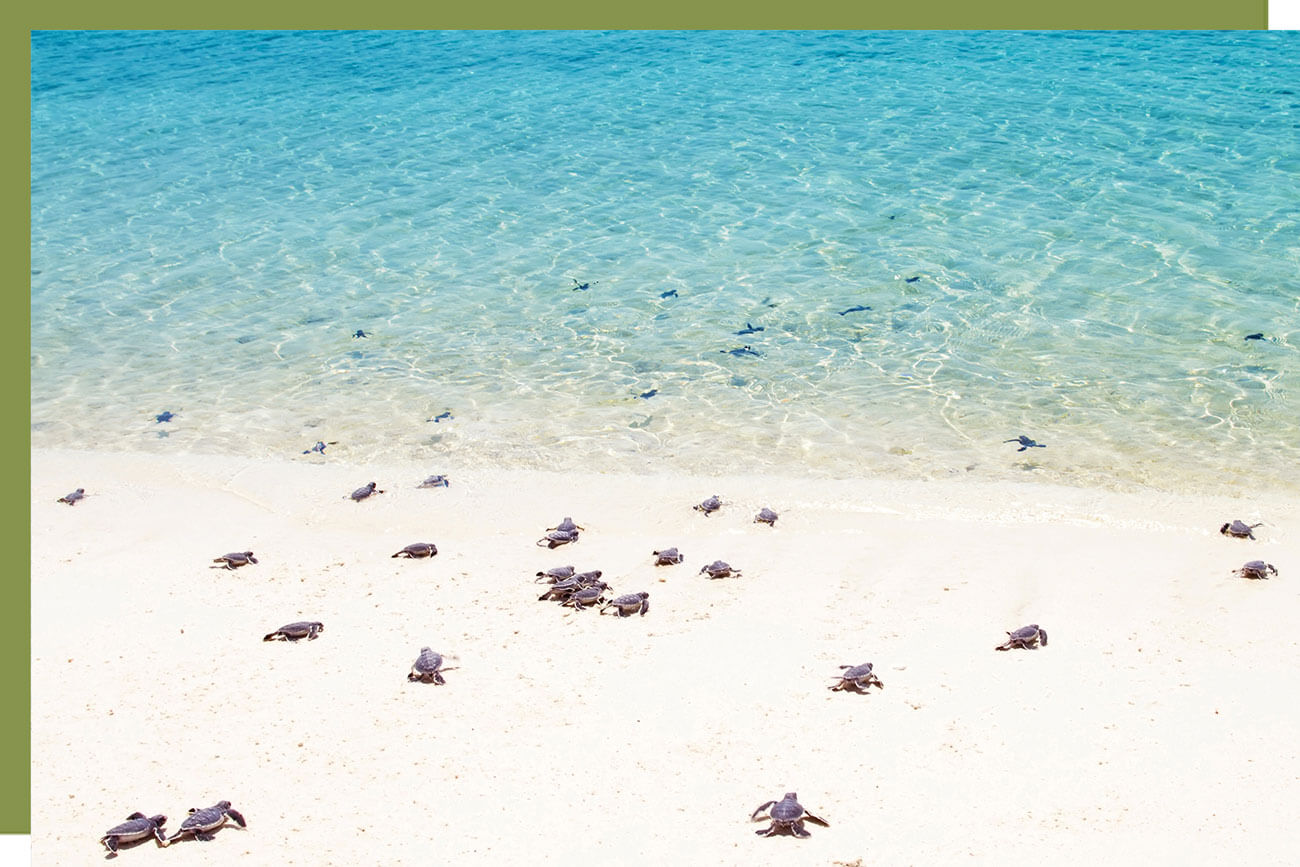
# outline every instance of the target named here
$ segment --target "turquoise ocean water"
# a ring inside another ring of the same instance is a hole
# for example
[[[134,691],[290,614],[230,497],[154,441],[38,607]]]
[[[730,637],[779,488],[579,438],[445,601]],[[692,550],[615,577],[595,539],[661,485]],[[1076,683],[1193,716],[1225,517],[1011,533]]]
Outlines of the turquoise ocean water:
[[[770,472],[834,476],[1029,478],[1080,485],[1225,492],[1300,485],[1300,33],[116,33],[34,33],[31,44],[32,445],[367,461],[419,459],[432,471],[479,465],[611,471]],[[1003,441],[1023,433],[1049,446],[1022,452]],[[301,454],[318,440],[332,442],[324,456]]]

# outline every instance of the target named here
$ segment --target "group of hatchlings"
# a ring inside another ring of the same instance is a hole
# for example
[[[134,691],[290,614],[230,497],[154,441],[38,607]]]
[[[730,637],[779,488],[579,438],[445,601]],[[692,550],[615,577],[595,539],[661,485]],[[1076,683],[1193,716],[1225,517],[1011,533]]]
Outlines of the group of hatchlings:
[[[610,589],[599,570],[577,573],[572,565],[536,572],[536,581],[550,584],[538,601],[551,600],[578,610],[601,605],[600,614],[612,608],[621,618],[649,612],[649,593],[642,591],[605,600],[604,593]],[[246,828],[245,818],[224,799],[210,808],[192,809],[177,833],[166,839],[162,831],[167,816],[135,813],[101,837],[101,842],[113,854],[121,844],[135,843],[154,837],[162,847],[188,834],[199,840],[212,840],[212,832],[230,820]],[[760,805],[751,816],[751,822],[765,812],[769,826],[756,832],[760,837],[783,833],[802,838],[810,836],[803,823],[809,822],[829,828],[829,823],[807,811],[792,792]],[[884,685],[869,662],[856,665],[842,665],[830,690],[864,692],[872,686],[883,689]],[[408,681],[444,685],[443,672],[454,670],[444,665],[443,655],[423,646],[408,675]],[[1048,632],[1036,623],[1007,632],[1007,639],[994,650],[1031,649],[1048,645]],[[546,531],[536,544],[551,549],[577,541],[583,528],[568,517]],[[325,629],[319,621],[301,621],[288,624],[264,636],[264,641],[314,639]],[[1265,579],[1279,572],[1272,564],[1253,559],[1232,572],[1245,579]],[[395,558],[428,559],[439,553],[434,543],[416,542],[391,555]],[[231,571],[258,562],[252,551],[228,553],[212,561]],[[1253,530],[1261,525],[1235,520],[1223,524],[1219,530],[1224,536],[1254,540]],[[699,570],[711,579],[740,576],[741,571],[718,559]],[[680,565],[686,558],[674,547],[652,552],[654,566]],[[707,517],[722,508],[722,500],[715,494],[693,507]],[[347,496],[358,503],[381,491],[373,481]],[[765,506],[753,520],[773,527],[779,515]],[[430,476],[419,487],[448,487],[446,476]],[[72,505],[84,498],[86,492],[79,488],[58,501]]]

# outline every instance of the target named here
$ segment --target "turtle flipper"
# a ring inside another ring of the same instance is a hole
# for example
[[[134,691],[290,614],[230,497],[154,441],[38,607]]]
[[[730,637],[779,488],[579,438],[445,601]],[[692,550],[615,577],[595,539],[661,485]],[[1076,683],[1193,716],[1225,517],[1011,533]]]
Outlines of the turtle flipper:
[[[204,842],[208,842],[214,840],[214,835],[208,832],[198,830],[194,830],[193,835],[196,839]]]
[[[1038,631],[1038,636],[1042,646],[1047,646],[1048,642],[1048,638],[1047,633],[1041,627]]]
[[[755,834],[759,836],[766,837],[770,836],[775,833],[777,826],[774,822],[767,828],[755,831]]]
[[[823,827],[830,827],[828,822],[806,811],[800,821],[804,821],[805,820],[813,822]]]
[[[751,821],[757,818],[759,814],[775,805],[777,803],[775,800],[771,800],[759,806],[751,815]]]
[[[225,812],[234,822],[242,828],[248,827],[242,814],[238,811],[232,808],[228,808]]]
[[[803,826],[803,818],[790,824],[789,828],[794,836],[802,838],[810,837],[812,835]],[[805,814],[804,818],[808,818]]]

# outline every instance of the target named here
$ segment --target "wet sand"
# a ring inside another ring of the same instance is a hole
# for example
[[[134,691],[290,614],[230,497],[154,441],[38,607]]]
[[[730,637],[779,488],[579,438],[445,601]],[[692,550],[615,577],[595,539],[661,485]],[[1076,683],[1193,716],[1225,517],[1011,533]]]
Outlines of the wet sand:
[[[1300,790],[1294,699],[1300,684],[1295,624],[1300,617],[1300,510],[1291,498],[1213,499],[1010,484],[735,477],[570,475],[403,464],[349,467],[315,455],[282,462],[37,450],[32,457],[32,861],[81,865],[106,856],[97,838],[132,811],[166,814],[173,833],[189,809],[229,799],[249,826],[222,828],[211,842],[179,841],[165,855],[125,850],[120,863],[403,864],[444,863],[930,864],[1045,856],[1070,863],[1209,862],[1227,853],[1256,864],[1291,860]],[[625,619],[537,601],[536,571],[564,564],[601,571],[616,593],[649,591],[650,613]],[[831,825],[804,839],[756,837],[751,811],[788,790]],[[840,665],[872,661],[885,687],[862,694],[829,691]],[[423,644],[448,656],[445,686],[409,683],[405,675]],[[1048,647],[995,653],[1006,632],[1031,622],[1048,630]],[[326,624],[317,641],[266,643],[264,633],[304,618]],[[578,542],[550,551],[534,542],[565,515],[585,527]],[[1255,541],[1227,539],[1216,530],[1230,518],[1264,522]],[[1229,571],[1259,557],[1282,570],[1268,581],[1243,581]],[[252,549],[260,563],[231,572],[210,561],[224,552]],[[416,562],[389,556],[412,541],[435,542],[438,556]],[[718,558],[742,570],[742,577],[708,580],[698,570]],[[650,552],[674,545],[687,556],[684,565],[654,568]],[[356,504],[345,495],[374,479],[386,493]],[[709,518],[690,507],[713,493],[726,504]],[[415,488],[431,472],[450,474],[450,489]],[[762,505],[781,513],[774,529],[752,521]],[[78,486],[88,497],[72,508],[54,500]]]

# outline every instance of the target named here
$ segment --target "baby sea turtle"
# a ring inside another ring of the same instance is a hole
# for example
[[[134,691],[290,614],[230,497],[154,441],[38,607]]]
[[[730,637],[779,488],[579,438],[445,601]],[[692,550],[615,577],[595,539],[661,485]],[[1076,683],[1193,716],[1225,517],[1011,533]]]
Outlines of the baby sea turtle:
[[[577,532],[585,529],[574,522],[571,517],[566,516],[556,527],[547,528],[548,531],[571,532]]]
[[[749,344],[744,346],[735,348],[728,350],[719,350],[720,353],[727,354],[738,357],[746,356],[761,357],[761,353],[755,350]]]
[[[153,835],[160,846],[165,845],[166,841],[162,829],[167,820],[166,815],[157,815],[147,818],[143,813],[134,812],[123,822],[113,827],[100,840],[109,852],[117,853],[120,844],[133,843]]]
[[[1274,575],[1279,574],[1277,569],[1273,565],[1261,560],[1253,560],[1246,563],[1239,569],[1234,571],[1242,578],[1255,579],[1267,579],[1270,573]]]
[[[545,579],[550,583],[554,584],[558,581],[572,577],[575,572],[575,568],[571,565],[556,567],[535,573],[537,577],[536,584],[541,579]]]
[[[449,480],[447,476],[439,474],[437,475],[432,475],[428,477],[418,485],[418,488],[424,489],[427,488],[445,488],[449,487]]]
[[[1025,435],[1019,435],[1018,437],[1004,441],[1004,443],[1015,443],[1019,444],[1018,452],[1022,452],[1029,448],[1037,447],[1040,448],[1046,448],[1047,446],[1039,443]]]
[[[175,414],[169,411],[165,411],[155,416],[156,423],[163,423],[170,422],[175,416]]]
[[[645,392],[636,395],[634,399],[649,399],[653,397],[658,394],[658,389],[653,388]]]
[[[763,507],[755,517],[754,522],[763,523],[774,527],[775,523],[779,515],[769,508]]]
[[[741,571],[733,568],[727,563],[720,560],[715,560],[714,562],[703,567],[699,573],[706,573],[709,578],[713,579],[733,576],[740,577]]]
[[[604,581],[598,581],[592,584],[573,591],[560,604],[565,607],[570,607],[581,610],[605,602],[604,591],[610,588]]]
[[[213,560],[214,563],[222,563],[224,568],[231,571],[246,565],[259,563],[252,551],[245,551],[243,552],[234,552],[225,554]]]
[[[685,559],[675,546],[666,549],[653,552],[654,562],[654,566],[676,565],[682,563]]]
[[[57,502],[73,505],[77,502],[85,497],[85,492],[84,488],[77,488],[76,490],[58,499]]]
[[[439,423],[445,420],[451,420],[455,418],[450,410],[445,410],[445,411],[427,420],[434,423]]]
[[[673,289],[660,293],[659,297],[660,299],[675,298],[679,297],[677,290]]]
[[[359,330],[354,331],[352,335],[354,339],[364,338],[368,338],[370,334],[361,329],[357,329]]]
[[[419,655],[413,664],[407,680],[413,682],[433,683],[439,685],[445,685],[445,680],[440,672],[454,670],[450,667],[443,668],[443,656],[426,646],[421,648]]]
[[[693,510],[701,511],[707,517],[713,512],[719,510],[722,504],[721,500],[716,494],[693,506]]]
[[[585,291],[589,289],[591,285],[597,284],[600,281],[580,282],[575,278],[571,278],[574,284],[573,291]]]
[[[756,327],[746,321],[745,328],[734,333],[739,336],[744,336],[761,332],[765,330],[765,327],[761,326]]]
[[[281,640],[295,642],[305,637],[310,640],[314,640],[323,630],[323,624],[319,622],[300,621],[288,624],[264,636],[264,641]]]
[[[396,553],[391,556],[394,558],[405,557],[411,559],[419,559],[430,558],[438,553],[436,546],[432,543],[418,542],[409,544]]]
[[[796,793],[790,791],[779,801],[769,801],[759,806],[751,816],[751,821],[756,820],[763,811],[768,810],[769,827],[755,832],[759,836],[770,836],[780,831],[787,831],[796,837],[805,838],[811,835],[803,826],[803,821],[809,821],[829,828],[829,823],[805,810],[798,802]]]
[[[223,800],[210,807],[200,809],[191,807],[189,816],[184,820],[178,832],[168,839],[168,845],[186,834],[191,834],[200,841],[208,841],[213,839],[212,832],[224,825],[228,820],[232,820],[243,829],[247,827],[244,817],[237,811],[233,809],[229,801]]]
[[[1008,640],[994,649],[999,650],[1007,650],[1013,648],[1036,648],[1041,641],[1041,646],[1046,646],[1048,642],[1047,633],[1036,624],[1031,624],[1008,633]]]
[[[576,542],[579,536],[577,530],[570,531],[554,530],[550,530],[540,539],[535,543],[539,546],[543,546],[553,549],[561,545]]]
[[[870,306],[860,305],[856,305],[839,312],[839,315],[844,316],[850,313],[861,312],[868,311],[872,309]]]
[[[619,617],[627,617],[639,610],[641,616],[645,615],[649,610],[648,592],[638,592],[619,596],[605,604],[599,612],[603,614],[608,607],[617,607]]]
[[[1247,340],[1265,340],[1265,335],[1261,332],[1251,333],[1247,335],[1242,339]]]
[[[539,597],[538,601],[554,600],[563,602],[575,593],[586,588],[597,587],[601,589],[608,589],[608,585],[600,580],[602,573],[599,569],[581,573],[553,582],[552,586]]]
[[[842,672],[838,676],[838,683],[828,688],[834,691],[845,690],[851,688],[857,691],[864,691],[873,684],[883,689],[883,684],[873,672],[873,664],[868,662],[863,664],[853,666],[841,665]]]
[[[1220,533],[1229,536],[1236,538],[1248,538],[1254,540],[1253,531],[1255,527],[1262,526],[1262,523],[1251,524],[1249,525],[1239,520],[1234,519],[1233,521],[1223,524],[1220,529]]]
[[[383,494],[385,491],[377,489],[377,483],[372,481],[365,486],[354,490],[348,497],[354,501],[359,502],[377,493]]]
[[[305,455],[315,453],[324,454],[327,445],[336,445],[338,441],[331,441],[327,443],[322,441],[319,441],[309,449],[302,452]]]

